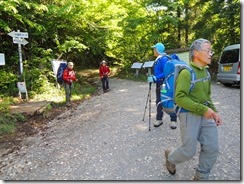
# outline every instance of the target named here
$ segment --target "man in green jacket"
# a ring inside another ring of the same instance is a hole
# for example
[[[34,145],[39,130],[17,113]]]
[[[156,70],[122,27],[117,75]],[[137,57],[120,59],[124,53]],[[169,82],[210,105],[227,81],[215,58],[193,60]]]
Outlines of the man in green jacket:
[[[222,121],[217,112],[211,99],[211,80],[205,80],[195,84],[192,90],[190,90],[191,78],[189,70],[182,70],[176,81],[176,85],[175,100],[176,104],[182,108],[179,114],[181,138],[182,145],[172,151],[168,150],[165,151],[166,163],[166,167],[173,176],[176,172],[176,164],[184,162],[192,158],[196,154],[197,142],[201,144],[201,149],[199,157],[199,163],[193,180],[208,180],[210,172],[216,161],[219,150],[218,143],[218,135],[217,126],[221,125]],[[197,79],[207,77],[206,67],[211,63],[211,59],[213,52],[211,49],[211,44],[208,40],[200,38],[194,41],[191,46],[189,51],[190,59],[190,67],[194,70]]]

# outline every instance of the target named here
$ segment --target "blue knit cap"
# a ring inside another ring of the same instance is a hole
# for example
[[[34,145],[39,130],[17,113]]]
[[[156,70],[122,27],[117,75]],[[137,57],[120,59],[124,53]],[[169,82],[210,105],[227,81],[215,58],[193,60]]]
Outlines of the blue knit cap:
[[[152,46],[152,48],[156,48],[156,51],[159,53],[157,54],[162,54],[160,55],[165,54],[165,48],[164,44],[160,43],[155,44],[157,45]]]

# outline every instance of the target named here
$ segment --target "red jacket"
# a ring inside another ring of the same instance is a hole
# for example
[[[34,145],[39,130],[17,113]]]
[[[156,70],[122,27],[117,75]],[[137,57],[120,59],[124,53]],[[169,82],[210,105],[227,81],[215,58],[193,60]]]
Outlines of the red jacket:
[[[77,81],[77,78],[75,76],[75,71],[74,70],[67,67],[64,71],[63,74],[63,78],[64,82],[66,82],[68,84],[72,84],[73,81]]]
[[[100,78],[107,77],[109,75],[110,71],[109,67],[107,66],[100,66],[99,70],[100,74]]]

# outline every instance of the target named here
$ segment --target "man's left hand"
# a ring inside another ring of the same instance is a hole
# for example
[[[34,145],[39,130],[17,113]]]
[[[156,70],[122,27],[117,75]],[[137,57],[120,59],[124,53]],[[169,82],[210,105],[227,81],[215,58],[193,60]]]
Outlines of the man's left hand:
[[[149,76],[147,80],[149,84],[150,83],[155,83],[156,81],[156,77],[154,76]]]

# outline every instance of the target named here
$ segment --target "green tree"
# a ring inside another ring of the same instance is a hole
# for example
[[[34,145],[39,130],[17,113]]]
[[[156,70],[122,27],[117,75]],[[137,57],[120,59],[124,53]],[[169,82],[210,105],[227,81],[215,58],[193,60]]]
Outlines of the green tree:
[[[53,86],[55,82],[50,59],[62,59],[75,62],[76,66],[84,67],[98,67],[101,60],[105,59],[111,64],[118,64],[122,66],[129,67],[133,62],[151,60],[153,56],[151,46],[157,42],[162,42],[166,45],[166,50],[176,48],[187,47],[194,39],[202,37],[208,39],[212,42],[217,58],[224,46],[240,42],[240,2],[236,0],[211,0],[206,1],[200,0],[135,0],[38,0],[0,0],[0,52],[5,54],[6,65],[0,68],[0,76],[8,75],[2,78],[10,80],[6,83],[0,80],[0,86],[4,89],[10,89],[9,91],[3,90],[2,93],[11,94],[16,93],[16,83],[18,79],[19,63],[18,46],[12,43],[12,38],[6,33],[19,30],[29,33],[28,44],[22,47],[22,51],[24,66],[24,73],[26,80],[28,89],[36,93],[40,93],[44,90],[46,85]]]

